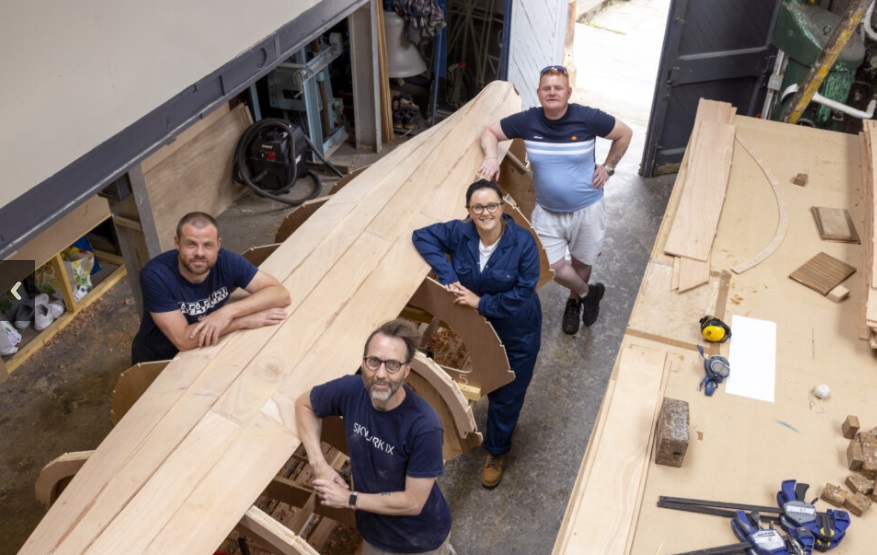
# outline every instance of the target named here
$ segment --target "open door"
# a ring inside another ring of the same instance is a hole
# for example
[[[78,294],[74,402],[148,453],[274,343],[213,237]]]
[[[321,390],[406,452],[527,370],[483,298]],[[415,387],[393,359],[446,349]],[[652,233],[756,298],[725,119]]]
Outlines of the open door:
[[[776,50],[770,45],[781,0],[672,0],[669,12],[667,25],[640,173],[645,177],[677,172],[693,126],[698,101],[701,97],[730,103],[736,107],[738,114],[753,116],[758,115]]]

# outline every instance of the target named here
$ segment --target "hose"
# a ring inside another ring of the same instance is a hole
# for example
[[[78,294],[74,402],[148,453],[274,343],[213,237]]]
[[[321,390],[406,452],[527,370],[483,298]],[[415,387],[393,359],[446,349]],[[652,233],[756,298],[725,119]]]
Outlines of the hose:
[[[305,171],[314,183],[313,191],[302,199],[290,199],[270,193],[261,188],[258,184],[266,175],[267,171],[253,176],[249,174],[249,167],[246,156],[249,145],[266,127],[280,127],[288,133],[291,152],[291,159],[295,161],[295,128],[285,120],[277,118],[265,118],[251,126],[240,138],[236,148],[233,175],[235,181],[248,187],[259,196],[290,205],[297,206],[318,196],[322,189],[322,182],[319,176],[309,168]],[[307,136],[303,135],[306,142],[323,164],[339,177],[343,177],[342,173],[319,152]],[[287,186],[291,186],[297,180],[294,174]]]
[[[862,27],[866,34],[873,40],[877,41],[877,34],[871,26],[872,16],[874,9],[875,2],[872,2],[866,12],[863,19],[862,23]]]

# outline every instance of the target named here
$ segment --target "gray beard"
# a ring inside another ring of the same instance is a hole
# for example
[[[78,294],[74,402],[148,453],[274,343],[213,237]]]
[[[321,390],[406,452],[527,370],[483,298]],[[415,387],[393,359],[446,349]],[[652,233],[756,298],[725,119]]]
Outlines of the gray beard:
[[[391,385],[390,389],[385,392],[379,392],[370,387],[369,393],[372,400],[380,404],[386,404],[391,397],[398,391],[398,387],[394,389]]]

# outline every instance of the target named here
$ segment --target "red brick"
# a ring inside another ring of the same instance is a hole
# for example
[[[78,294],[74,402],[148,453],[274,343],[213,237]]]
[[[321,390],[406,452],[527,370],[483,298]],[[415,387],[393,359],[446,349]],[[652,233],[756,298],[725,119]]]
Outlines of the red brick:
[[[657,424],[655,448],[655,463],[659,464],[677,467],[681,467],[689,444],[689,407],[687,402],[668,398],[664,398],[659,419]]]

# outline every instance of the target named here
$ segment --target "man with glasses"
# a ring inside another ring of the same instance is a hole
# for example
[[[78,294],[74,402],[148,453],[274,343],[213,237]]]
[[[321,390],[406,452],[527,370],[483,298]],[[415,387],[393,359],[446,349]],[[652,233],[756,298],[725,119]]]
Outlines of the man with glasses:
[[[354,509],[358,532],[363,536],[363,555],[381,555],[391,553],[418,553],[440,555],[454,555],[449,542],[451,523],[450,509],[435,479],[443,473],[442,441],[443,429],[438,416],[430,405],[405,385],[420,336],[414,327],[403,320],[393,320],[382,325],[371,334],[365,344],[360,376],[346,376],[315,387],[296,400],[296,416],[299,434],[315,473],[314,488],[324,506]],[[325,459],[320,443],[321,419],[331,415],[343,417],[349,449],[353,489]]]
[[[602,283],[589,284],[593,266],[602,249],[605,236],[606,218],[603,200],[603,188],[630,144],[632,131],[625,123],[597,109],[569,102],[572,93],[566,68],[562,66],[548,66],[541,72],[537,94],[541,105],[505,118],[486,127],[480,137],[484,158],[478,172],[489,179],[498,179],[500,170],[497,158],[498,141],[523,138],[532,167],[536,206],[531,216],[532,223],[546,251],[550,263],[555,272],[555,280],[570,291],[562,322],[562,329],[567,335],[578,332],[580,319],[585,326],[591,326],[598,318],[600,301],[606,290]],[[604,164],[597,164],[595,158],[596,136],[612,141]],[[570,263],[565,262],[567,249],[570,255]]]

